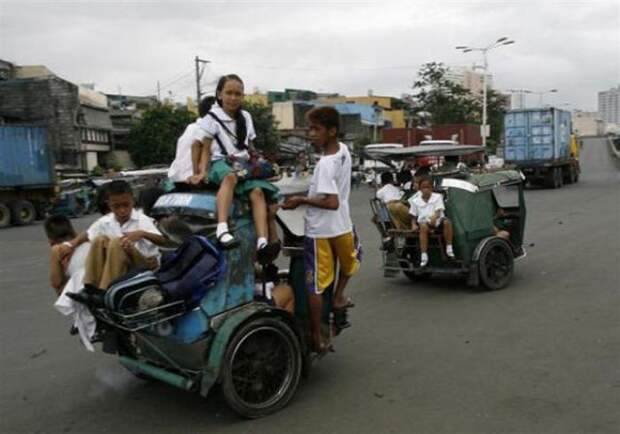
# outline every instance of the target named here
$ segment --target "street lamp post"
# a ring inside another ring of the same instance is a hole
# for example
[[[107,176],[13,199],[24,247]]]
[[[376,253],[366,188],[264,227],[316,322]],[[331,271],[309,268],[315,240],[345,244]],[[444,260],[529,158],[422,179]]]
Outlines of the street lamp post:
[[[482,145],[486,146],[487,137],[489,132],[487,122],[487,83],[488,63],[487,54],[489,50],[505,45],[515,44],[515,40],[510,40],[506,37],[502,37],[493,43],[483,48],[464,46],[457,46],[455,48],[465,53],[476,51],[482,52],[483,56],[483,102],[482,125]]]

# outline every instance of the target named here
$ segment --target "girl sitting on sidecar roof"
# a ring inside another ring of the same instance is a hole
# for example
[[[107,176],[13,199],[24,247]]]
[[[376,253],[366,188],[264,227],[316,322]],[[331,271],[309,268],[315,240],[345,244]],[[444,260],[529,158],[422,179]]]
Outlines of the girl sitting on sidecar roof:
[[[270,254],[275,247],[268,243],[267,214],[267,198],[272,199],[278,195],[278,188],[264,179],[245,179],[238,169],[248,164],[251,158],[252,142],[256,136],[251,115],[242,108],[244,93],[243,81],[234,73],[220,78],[216,90],[216,102],[207,114],[197,121],[202,135],[198,173],[187,180],[195,186],[206,182],[218,185],[217,202],[217,223],[216,236],[220,247],[227,249],[237,247],[239,242],[230,231],[228,225],[228,214],[234,194],[250,200],[257,238],[257,253],[259,257]],[[187,152],[193,152],[189,148]]]

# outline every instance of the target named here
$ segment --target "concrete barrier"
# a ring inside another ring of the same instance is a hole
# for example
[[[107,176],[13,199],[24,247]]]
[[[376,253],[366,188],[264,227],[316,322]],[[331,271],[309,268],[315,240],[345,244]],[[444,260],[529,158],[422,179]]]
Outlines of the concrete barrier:
[[[617,158],[620,159],[620,137],[612,136],[608,136],[607,138],[609,145],[610,150],[612,154],[613,155]]]

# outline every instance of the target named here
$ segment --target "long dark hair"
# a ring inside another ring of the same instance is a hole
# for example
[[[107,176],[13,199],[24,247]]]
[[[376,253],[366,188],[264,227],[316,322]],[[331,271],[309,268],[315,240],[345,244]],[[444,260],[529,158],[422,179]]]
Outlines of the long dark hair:
[[[238,143],[241,145],[245,145],[246,135],[247,137],[247,131],[246,120],[242,112],[241,106],[239,107],[236,112],[234,116],[234,120],[236,121],[236,129],[235,133],[237,138]],[[221,77],[218,82],[216,89],[216,100],[218,104],[222,107],[222,101],[219,95],[228,81],[236,81],[244,85],[243,81],[238,75],[234,74],[229,74]]]

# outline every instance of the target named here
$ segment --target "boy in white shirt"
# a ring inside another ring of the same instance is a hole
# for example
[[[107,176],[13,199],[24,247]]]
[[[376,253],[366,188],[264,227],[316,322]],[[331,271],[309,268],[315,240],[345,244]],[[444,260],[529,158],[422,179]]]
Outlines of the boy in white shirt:
[[[415,232],[419,231],[421,257],[420,266],[423,267],[428,264],[428,246],[429,232],[442,229],[446,244],[446,255],[450,258],[455,258],[452,245],[453,233],[451,222],[444,215],[445,208],[441,194],[432,192],[433,184],[431,178],[422,178],[419,183],[419,191],[409,200],[410,208],[410,213],[412,217],[411,229]]]
[[[283,209],[294,209],[301,205],[306,205],[304,254],[305,260],[306,283],[308,287],[313,350],[321,355],[329,350],[329,342],[324,339],[321,333],[322,295],[335,279],[336,260],[339,264],[339,272],[334,294],[332,311],[337,328],[347,327],[346,310],[353,305],[344,294],[344,290],[351,276],[357,272],[360,266],[361,254],[350,216],[349,209],[349,200],[351,177],[351,156],[346,146],[338,141],[339,123],[339,113],[332,107],[317,107],[308,112],[309,130],[315,149],[324,154],[316,165],[307,196],[294,196],[287,199],[283,205]]]
[[[103,291],[107,289],[112,281],[133,269],[140,268],[156,269],[159,265],[160,255],[157,245],[165,245],[167,241],[161,234],[154,224],[151,218],[134,208],[134,201],[131,188],[126,181],[119,180],[110,182],[107,191],[107,203],[111,212],[94,222],[87,231],[79,235],[72,240],[61,245],[59,255],[63,257],[72,252],[85,242],[90,241],[91,245],[85,264],[84,283],[86,291],[72,296],[75,300],[101,304]]]
[[[396,229],[408,229],[411,224],[411,219],[408,212],[409,210],[407,206],[402,200],[405,192],[395,185],[394,184],[394,177],[392,173],[388,172],[383,172],[381,175],[381,182],[382,186],[376,193],[376,197],[382,201],[386,206],[391,215]]]

